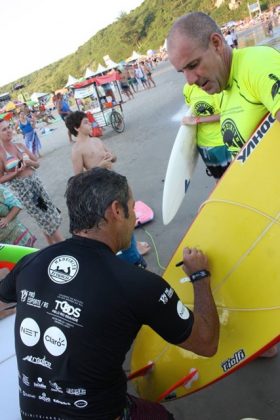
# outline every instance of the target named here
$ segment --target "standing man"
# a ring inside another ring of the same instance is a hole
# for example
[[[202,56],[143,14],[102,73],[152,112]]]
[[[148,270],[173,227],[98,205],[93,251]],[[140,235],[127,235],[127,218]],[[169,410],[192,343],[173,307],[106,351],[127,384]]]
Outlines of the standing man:
[[[58,114],[60,115],[64,122],[65,122],[66,117],[72,112],[67,101],[64,100],[62,95],[61,93],[57,93],[55,101],[55,103],[57,110]],[[68,129],[68,136],[70,144],[74,142],[71,135],[70,131]]]
[[[278,51],[266,46],[258,46],[239,49],[232,49],[227,45],[217,24],[206,14],[199,12],[194,12],[179,18],[174,24],[169,34],[168,41],[168,53],[170,61],[179,72],[183,72],[189,84],[198,86],[210,95],[224,91],[221,101],[221,130],[224,142],[232,154],[236,155],[242,147],[246,143],[257,126],[269,111],[275,119],[280,120],[280,55]]]
[[[142,325],[148,325],[169,342],[206,357],[214,355],[218,347],[219,323],[216,307],[211,293],[209,268],[207,257],[199,250],[186,248],[183,253],[184,271],[192,278],[194,293],[194,312],[183,306],[184,312],[182,317],[182,303],[176,293],[165,280],[155,274],[126,263],[115,256],[118,251],[128,246],[135,225],[134,202],[131,191],[124,176],[103,168],[95,168],[69,179],[66,195],[72,238],[24,257],[0,284],[0,299],[6,302],[17,302],[17,312],[15,326],[15,336],[18,367],[20,404],[22,419],[39,418],[49,418],[105,420],[120,420],[141,418],[157,420],[166,420],[174,418],[163,406],[128,395],[125,374],[122,367],[125,357]],[[159,297],[168,289],[168,301],[163,305]],[[42,303],[38,306],[34,304],[34,295],[37,301]]]
[[[233,156],[238,153],[267,113],[271,113],[272,117],[280,121],[280,55],[278,51],[266,46],[258,46],[239,49],[233,49],[227,45],[217,24],[207,15],[201,12],[194,12],[180,18],[173,24],[168,37],[168,54],[171,62],[178,72],[183,72],[189,85],[195,84],[209,94],[213,94],[223,92],[221,102],[221,131],[224,143]],[[274,346],[262,356],[271,357],[277,354],[277,347]]]

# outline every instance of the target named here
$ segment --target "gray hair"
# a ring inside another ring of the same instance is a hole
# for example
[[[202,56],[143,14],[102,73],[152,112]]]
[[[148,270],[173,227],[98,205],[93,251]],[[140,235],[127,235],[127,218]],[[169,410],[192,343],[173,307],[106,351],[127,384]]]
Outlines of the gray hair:
[[[214,33],[222,34],[221,30],[215,21],[211,17],[204,13],[200,12],[193,12],[183,16],[176,20],[171,29],[168,36],[168,44],[171,46],[174,40],[174,35],[179,34],[184,36],[190,38],[197,40],[201,46],[207,48],[210,40],[210,36]]]
[[[70,233],[76,233],[82,230],[99,228],[101,222],[106,221],[105,214],[106,210],[115,200],[119,202],[124,210],[125,217],[128,217],[128,201],[130,197],[129,188],[126,177],[115,172],[101,167],[97,167],[77,175],[69,179],[65,195],[70,221]]]

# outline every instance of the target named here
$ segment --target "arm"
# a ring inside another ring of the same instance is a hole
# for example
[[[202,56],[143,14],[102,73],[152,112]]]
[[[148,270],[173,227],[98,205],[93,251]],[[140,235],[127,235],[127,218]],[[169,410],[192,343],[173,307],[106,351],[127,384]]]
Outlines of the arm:
[[[21,143],[20,145],[24,150],[24,152],[28,155],[29,159],[24,161],[23,167],[32,167],[38,169],[40,165],[38,160],[36,156],[31,152],[29,150],[25,145]]]
[[[220,115],[216,114],[215,115],[203,116],[196,117],[194,116],[187,116],[183,117],[182,122],[183,125],[197,125],[201,123],[207,123],[216,122],[220,120]]]
[[[21,210],[21,208],[17,207],[13,207],[7,215],[6,217],[1,217],[0,220],[0,228],[3,228],[7,226],[9,222],[11,222],[18,214]]]
[[[279,121],[280,123],[280,109],[278,112],[277,110],[276,117],[277,121]]]
[[[83,172],[84,168],[83,162],[83,158],[81,154],[75,151],[73,147],[72,152],[72,163],[74,174],[76,175]]]
[[[214,355],[217,350],[219,335],[219,320],[217,311],[210,287],[210,278],[206,277],[193,283],[194,293],[194,321],[191,333],[189,337],[184,342],[180,344],[180,347],[208,357]],[[183,256],[184,266],[184,270],[188,276],[195,272],[202,270],[208,270],[208,264],[207,257],[202,252],[195,249],[191,249],[185,248]]]

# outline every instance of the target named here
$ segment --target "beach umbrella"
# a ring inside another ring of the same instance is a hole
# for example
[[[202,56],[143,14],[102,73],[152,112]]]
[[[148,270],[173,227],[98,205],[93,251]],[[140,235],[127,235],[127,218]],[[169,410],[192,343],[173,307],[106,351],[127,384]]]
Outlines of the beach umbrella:
[[[8,105],[7,103],[4,108],[6,112],[8,112],[14,110],[16,107],[15,103],[11,101],[9,103],[8,101]]]

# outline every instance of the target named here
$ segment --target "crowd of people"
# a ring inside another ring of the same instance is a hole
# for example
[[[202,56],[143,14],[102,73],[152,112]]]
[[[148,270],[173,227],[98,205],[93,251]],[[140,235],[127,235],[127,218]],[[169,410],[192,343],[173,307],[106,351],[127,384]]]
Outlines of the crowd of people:
[[[135,221],[133,192],[125,177],[113,171],[112,167],[117,158],[100,140],[91,137],[91,126],[86,113],[79,111],[71,112],[58,96],[56,106],[70,133],[76,140],[72,148],[73,175],[69,180],[65,194],[72,237],[64,241],[59,230],[61,217],[35,173],[39,165],[38,157],[24,145],[12,142],[13,134],[6,120],[0,120],[0,184],[6,184],[15,196],[3,191],[3,215],[0,219],[0,229],[14,220],[22,207],[26,209],[42,229],[50,246],[23,258],[0,284],[0,300],[9,303],[17,302],[15,337],[19,376],[21,419],[55,417],[73,419],[84,418],[100,420],[173,419],[173,415],[160,404],[145,401],[127,394],[126,377],[122,367],[125,357],[142,325],[148,325],[168,342],[206,357],[216,354],[219,342],[219,320],[211,289],[211,276],[208,259],[202,250],[188,247],[183,250],[183,269],[190,279],[194,294],[194,306],[191,310],[183,305],[183,313],[178,311],[180,297],[163,278],[145,269],[142,259],[130,260],[131,254],[139,255],[133,234]],[[173,24],[168,37],[168,52],[170,61],[176,70],[183,73],[188,83],[182,88],[186,103],[193,109],[193,116],[183,118],[183,124],[196,124],[199,128],[197,138],[198,148],[210,174],[217,180],[225,173],[233,158],[247,141],[258,122],[269,112],[280,122],[280,96],[271,89],[280,73],[279,53],[270,47],[257,47],[240,49],[226,41],[218,25],[207,14],[196,12],[182,17]],[[136,68],[127,67],[121,74],[121,87],[129,100],[137,91],[135,80],[140,80],[144,90],[155,84],[149,70],[142,64]],[[31,391],[26,377],[34,384],[40,377],[47,392],[58,392],[59,398],[39,399],[42,387]],[[28,304],[22,293],[31,290],[47,302],[47,306],[38,308]],[[275,356],[278,350],[275,345],[265,356]],[[159,296],[166,292],[166,300],[163,305]],[[28,240],[33,241],[32,233],[27,232]],[[20,122],[26,127],[26,117]],[[123,257],[128,249],[130,257]],[[55,302],[55,307],[49,306],[49,302]],[[238,140],[234,134],[238,130]]]

